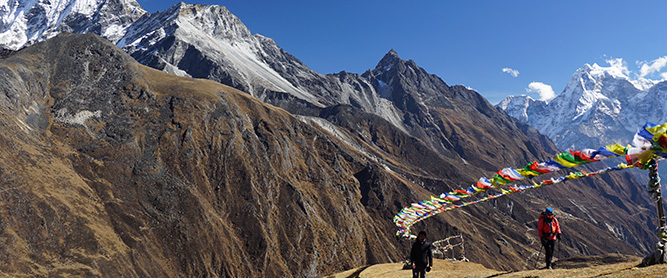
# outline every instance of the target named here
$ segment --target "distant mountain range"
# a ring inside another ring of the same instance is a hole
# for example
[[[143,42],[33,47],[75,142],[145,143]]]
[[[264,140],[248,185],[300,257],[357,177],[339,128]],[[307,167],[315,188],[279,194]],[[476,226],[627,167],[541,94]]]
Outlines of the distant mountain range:
[[[392,218],[404,205],[444,192],[469,186],[479,178],[506,166],[521,167],[530,161],[547,159],[558,150],[548,137],[491,105],[483,96],[462,86],[452,86],[390,50],[373,69],[360,74],[343,72],[324,75],[313,71],[268,38],[250,32],[240,20],[223,7],[179,3],[166,11],[148,14],[134,1],[0,1],[0,45],[8,49],[0,52],[0,145],[5,150],[0,157],[0,186],[10,191],[9,210],[0,210],[2,238],[6,238],[0,257],[11,264],[0,267],[2,273],[36,275],[93,275],[97,273],[120,276],[249,276],[314,277],[365,264],[403,260],[410,243],[395,240]],[[522,269],[526,257],[538,249],[535,229],[537,214],[546,206],[556,207],[567,230],[562,256],[619,252],[637,255],[651,250],[655,240],[650,224],[655,215],[650,198],[628,173],[584,180],[507,197],[435,217],[414,228],[430,230],[434,238],[461,233],[466,239],[466,257],[497,269]],[[58,34],[64,32],[86,33],[95,35]]]
[[[625,144],[630,143],[635,132],[648,121],[659,124],[667,122],[667,82],[653,82],[649,80],[638,81],[632,80],[625,74],[612,67],[602,67],[596,64],[592,65],[586,64],[575,72],[563,92],[550,101],[535,100],[528,96],[510,96],[496,105],[510,115],[535,128],[553,140],[560,149],[572,149],[595,148],[618,142]]]
[[[98,34],[120,47],[142,64],[178,75],[213,80],[249,93],[265,102],[281,107],[294,114],[319,117],[323,113],[331,113],[324,108],[339,105],[348,105],[386,120],[396,128],[423,141],[429,148],[444,156],[465,161],[479,160],[486,170],[495,170],[496,165],[517,163],[516,159],[510,156],[500,159],[495,155],[504,156],[499,152],[488,153],[480,150],[466,150],[470,140],[480,140],[492,142],[499,140],[517,140],[504,131],[500,137],[480,133],[480,138],[464,138],[473,132],[463,132],[469,129],[480,129],[470,124],[482,120],[490,127],[503,126],[515,133],[519,133],[514,123],[501,115],[480,95],[461,86],[450,87],[438,77],[427,73],[412,61],[403,61],[392,49],[374,68],[361,75],[343,72],[325,75],[314,72],[294,57],[277,46],[273,40],[250,32],[242,22],[224,7],[196,5],[180,3],[163,12],[148,14],[134,1],[42,1],[33,2],[18,1],[5,8],[12,12],[3,14],[2,21],[10,23],[2,34],[0,45],[13,49],[50,37],[62,31]],[[468,117],[459,124],[441,114],[447,110],[452,112],[474,110],[484,114],[482,118],[458,112],[459,118]],[[550,148],[537,132],[529,132],[541,148]],[[524,142],[505,146],[518,153]],[[7,38],[22,37],[28,38],[18,42]]]

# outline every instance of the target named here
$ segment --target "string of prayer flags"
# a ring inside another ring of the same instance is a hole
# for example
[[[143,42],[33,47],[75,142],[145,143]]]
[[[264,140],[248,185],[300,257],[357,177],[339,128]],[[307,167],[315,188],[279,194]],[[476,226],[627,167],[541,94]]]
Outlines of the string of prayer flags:
[[[500,197],[548,185],[556,184],[564,181],[588,177],[604,173],[637,167],[644,168],[653,160],[661,160],[667,158],[667,123],[660,125],[648,123],[635,133],[631,145],[623,146],[617,143],[596,149],[586,149],[579,151],[572,150],[555,155],[553,159],[539,163],[535,161],[529,163],[521,169],[505,168],[498,171],[489,179],[482,176],[475,184],[464,190],[460,189],[440,194],[438,198],[432,195],[430,200],[420,201],[402,209],[393,219],[398,228],[397,235],[405,237],[414,237],[410,232],[410,228],[416,223],[440,213],[494,199]],[[572,172],[564,176],[544,180],[538,183],[531,180],[532,185],[526,186],[513,184],[519,181],[564,169],[569,168],[619,156],[625,156],[626,162],[613,167],[609,167],[590,173],[581,171],[577,172]],[[495,194],[489,193],[484,197],[471,201],[465,199],[495,188],[501,192]],[[502,187],[507,185],[507,189]]]

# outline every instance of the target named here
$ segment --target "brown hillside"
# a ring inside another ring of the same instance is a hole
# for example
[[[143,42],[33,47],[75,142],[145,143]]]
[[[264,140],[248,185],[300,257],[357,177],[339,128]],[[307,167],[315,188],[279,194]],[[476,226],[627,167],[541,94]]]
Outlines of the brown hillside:
[[[477,165],[438,153],[420,138],[406,135],[379,118],[342,107],[324,109],[326,119],[337,124],[351,142],[344,142],[324,129],[234,89],[211,81],[177,77],[142,66],[104,39],[91,35],[64,34],[9,55],[0,61],[0,249],[0,273],[11,276],[166,277],[312,277],[370,264],[404,260],[410,242],[395,239],[392,217],[407,204],[453,188],[467,187],[490,166],[486,157]],[[427,229],[433,240],[460,233],[466,240],[466,257],[492,269],[522,269],[526,258],[536,251],[535,218],[544,205],[556,205],[566,231],[562,250],[563,256],[616,252],[639,255],[651,241],[646,223],[650,223],[647,195],[641,195],[641,185],[626,183],[618,176],[609,176],[555,188],[546,188],[447,213],[417,225],[414,230]],[[475,132],[499,141],[494,151],[501,164],[548,156],[538,148],[526,152],[513,144],[530,141],[508,119],[499,119],[505,130],[493,131],[493,120],[472,117],[446,117],[442,109],[438,122],[450,123],[462,156],[487,151],[483,146],[463,143],[477,138]],[[476,131],[463,123],[469,120],[486,126]],[[615,234],[607,228],[610,223],[619,227]]]
[[[268,106],[245,94],[211,81],[180,78],[139,65],[103,39],[90,35],[77,36],[67,34],[26,49],[3,61],[0,71],[5,78],[0,119],[4,133],[0,134],[2,186],[2,241],[0,272],[11,274],[155,277],[164,276],[313,276],[370,260],[387,261],[398,256],[391,233],[377,233],[387,229],[386,218],[372,218],[358,201],[362,196],[354,174],[367,168],[367,160],[324,132],[306,125],[283,110]],[[374,178],[391,187],[405,187],[400,180],[380,173]],[[408,202],[399,196],[388,196],[400,202]],[[375,174],[373,167],[364,171]]]

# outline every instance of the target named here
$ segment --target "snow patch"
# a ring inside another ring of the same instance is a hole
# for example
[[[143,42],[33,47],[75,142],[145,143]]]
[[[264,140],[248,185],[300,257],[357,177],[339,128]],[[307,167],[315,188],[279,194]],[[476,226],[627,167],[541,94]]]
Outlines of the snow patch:
[[[392,100],[392,94],[393,88],[386,83],[381,80],[377,79],[378,84],[378,88],[377,91],[381,98],[387,99],[388,100]]]
[[[118,37],[122,37],[122,35],[125,31],[127,29],[123,26],[116,24],[112,24],[114,25],[107,26],[102,35],[102,37],[111,38]]]
[[[25,123],[26,122],[20,119],[15,119],[15,122],[24,132],[29,133],[33,131],[34,131],[29,125]]]

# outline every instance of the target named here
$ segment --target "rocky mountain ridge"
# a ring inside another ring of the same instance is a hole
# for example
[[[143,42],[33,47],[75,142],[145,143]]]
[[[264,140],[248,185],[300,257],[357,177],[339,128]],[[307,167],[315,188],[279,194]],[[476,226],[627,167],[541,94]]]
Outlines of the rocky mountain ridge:
[[[387,54],[374,70],[361,75],[342,72],[335,74],[323,75],[311,70],[297,59],[277,46],[273,40],[251,32],[241,21],[224,7],[195,5],[180,3],[165,11],[152,14],[144,14],[113,36],[108,36],[89,27],[71,31],[95,33],[108,39],[119,46],[141,63],[159,69],[179,75],[212,80],[240,89],[268,103],[284,108],[292,113],[309,116],[317,116],[324,107],[335,105],[349,105],[383,118],[396,127],[428,142],[430,147],[451,157],[457,155],[444,150],[453,146],[451,142],[443,141],[435,115],[430,115],[425,101],[449,87],[440,79],[427,73],[413,62],[401,60],[393,50]],[[408,88],[398,88],[403,92],[392,99],[391,86],[381,86],[393,80],[389,73],[382,73],[383,80],[376,78],[384,68],[393,74],[406,74],[395,80]],[[422,85],[418,79],[426,80],[430,96],[423,95],[419,91]],[[124,1],[115,11],[127,6],[134,6],[135,1]],[[485,114],[494,113],[489,105],[484,105]],[[440,98],[438,105],[447,103],[446,99]],[[115,18],[127,18],[127,15],[119,15]],[[473,93],[477,99],[483,99],[477,93]],[[405,71],[398,73],[399,67]],[[392,64],[398,65],[392,70]]]

